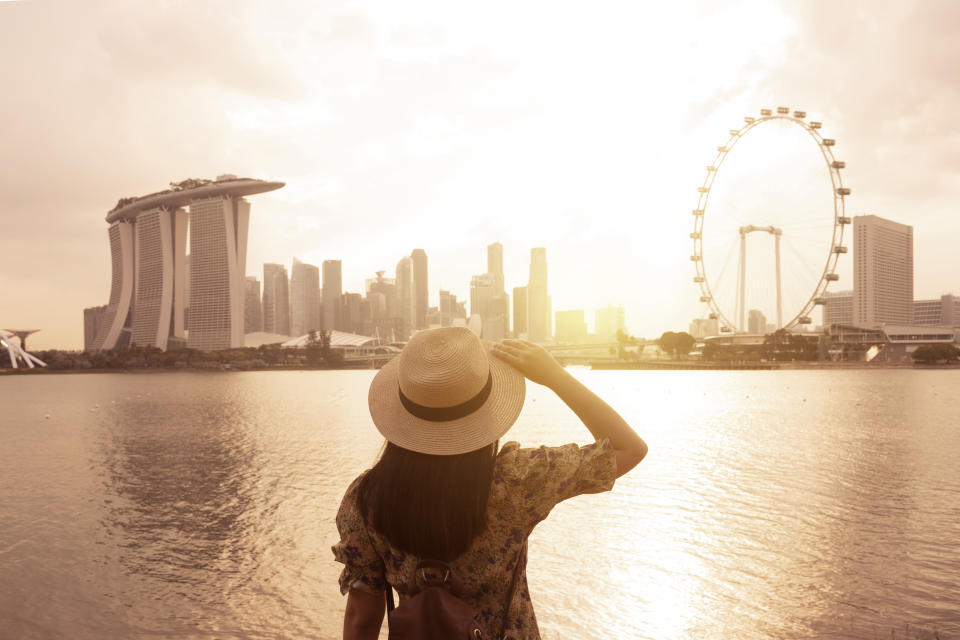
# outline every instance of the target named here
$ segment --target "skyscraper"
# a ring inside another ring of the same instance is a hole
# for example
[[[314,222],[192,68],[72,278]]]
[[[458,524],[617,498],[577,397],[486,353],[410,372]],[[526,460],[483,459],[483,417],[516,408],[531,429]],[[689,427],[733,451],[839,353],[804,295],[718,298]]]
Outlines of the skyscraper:
[[[352,333],[362,333],[362,310],[363,296],[358,293],[346,292],[342,294],[341,321],[345,331]]]
[[[457,297],[446,290],[440,290],[439,295],[439,307],[440,323],[442,327],[455,326],[457,319],[465,321],[466,315],[463,302],[458,302]]]
[[[342,273],[340,260],[325,260],[322,265],[322,295],[323,311],[322,328],[328,330],[343,330],[341,320]]]
[[[608,340],[615,340],[618,331],[625,331],[625,313],[623,307],[619,306],[609,305],[606,308],[600,308],[595,310],[595,334],[599,339]]]
[[[291,273],[290,283],[291,335],[297,337],[307,334],[311,331],[322,329],[319,316],[320,306],[320,269],[316,266],[304,263],[294,257]]]
[[[689,329],[689,334],[696,338],[701,338],[720,335],[719,324],[719,320],[715,318],[695,318],[690,322]]]
[[[250,205],[245,199],[224,195],[190,202],[191,306],[187,343],[189,348],[201,350],[216,350],[243,346],[243,307],[245,284],[245,267]]]
[[[84,351],[91,351],[95,348],[93,346],[102,323],[107,308],[106,305],[84,308]]]
[[[487,246],[487,259],[488,267],[487,272],[493,275],[495,279],[495,293],[505,293],[505,285],[503,267],[503,247],[501,243],[495,242]]]
[[[244,319],[245,333],[250,333],[262,331],[262,305],[260,293],[260,281],[254,276],[247,276],[245,285]]]
[[[583,310],[556,311],[556,341],[561,342],[579,344],[586,342],[587,336],[587,326],[584,318],[584,314]]]
[[[126,327],[132,299],[134,270],[133,245],[133,222],[115,221],[108,229],[111,252],[112,278],[110,297],[99,326],[98,333],[93,343],[93,350],[110,349],[129,344],[129,328],[125,340],[120,340],[122,330]]]
[[[503,247],[501,243],[497,242],[487,246],[487,272],[493,279],[493,294],[489,305],[484,315],[484,339],[499,340],[505,338],[509,331],[510,325],[509,321],[510,309],[509,297],[505,290],[505,283],[503,269]]]
[[[824,293],[823,320],[824,325],[853,325],[853,290],[837,291]]]
[[[416,326],[416,300],[414,264],[412,259],[408,256],[400,259],[396,267],[396,282],[399,305],[400,331],[400,339],[407,340]]]
[[[912,227],[871,215],[853,217],[854,246],[854,275],[853,320],[856,325],[866,327],[876,327],[883,324],[909,325],[913,323],[913,231]]]
[[[183,208],[169,209],[160,207],[141,212],[136,218],[134,225],[134,273],[135,277],[131,342],[138,345],[157,347],[166,350],[169,336],[184,338],[183,309],[183,293],[187,216]]]
[[[754,334],[764,334],[766,331],[766,318],[762,311],[755,309],[751,309],[748,313],[748,332]]]
[[[938,325],[943,326],[960,327],[960,298],[951,294],[944,294],[939,299],[923,300],[914,301],[914,324],[922,326]]]
[[[429,297],[428,292],[428,262],[426,254],[424,250],[419,248],[412,251],[411,256],[413,263],[415,293],[416,319],[415,328],[420,329],[426,328],[426,317],[428,306]]]
[[[548,296],[546,250],[545,248],[532,248],[531,253],[530,273],[527,289],[527,317],[528,339],[533,342],[544,342],[550,338],[550,301]]]
[[[513,333],[514,337],[518,338],[527,333],[527,287],[513,287]]]
[[[284,265],[273,263],[264,263],[263,297],[263,331],[281,335],[291,335],[290,318],[288,274]]]
[[[481,337],[486,340],[497,341],[506,337],[507,325],[506,314],[507,297],[502,293],[498,294],[496,288],[497,278],[491,273],[474,276],[471,281],[470,300],[470,308],[471,316],[479,316],[481,320]]]
[[[284,183],[253,180],[223,174],[215,181],[190,179],[171,185],[171,189],[141,197],[123,198],[107,215],[113,272],[110,299],[92,345],[94,349],[110,349],[130,343],[166,349],[171,339],[196,349],[211,350],[243,346],[246,245],[250,206],[243,196],[280,188]],[[189,224],[191,270],[187,277],[186,237]],[[188,297],[192,298],[190,315],[186,317]]]

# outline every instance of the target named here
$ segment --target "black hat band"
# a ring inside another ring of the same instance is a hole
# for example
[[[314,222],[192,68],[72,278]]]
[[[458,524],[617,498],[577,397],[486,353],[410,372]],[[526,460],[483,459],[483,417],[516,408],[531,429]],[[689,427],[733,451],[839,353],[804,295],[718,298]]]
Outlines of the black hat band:
[[[487,401],[492,389],[492,373],[488,373],[488,378],[486,384],[475,396],[460,404],[448,407],[429,407],[418,404],[406,397],[398,386],[399,399],[404,408],[412,415],[421,419],[434,422],[452,421],[466,416],[476,411]]]

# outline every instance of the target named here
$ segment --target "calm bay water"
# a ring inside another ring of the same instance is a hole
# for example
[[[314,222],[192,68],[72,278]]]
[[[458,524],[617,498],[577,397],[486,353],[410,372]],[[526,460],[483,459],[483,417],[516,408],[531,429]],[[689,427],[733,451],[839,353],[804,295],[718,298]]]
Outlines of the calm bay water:
[[[577,375],[618,409],[650,444],[650,456],[607,495],[583,496],[558,506],[531,538],[528,578],[544,638],[847,638],[960,637],[960,371],[852,371],[630,372],[576,370]],[[345,599],[338,592],[330,547],[338,538],[333,519],[346,484],[373,462],[382,442],[367,416],[366,393],[373,371],[319,371],[315,372],[175,373],[6,376],[0,385],[0,638],[338,638]],[[549,391],[530,384],[524,413],[508,437],[529,446],[591,441],[588,432]]]

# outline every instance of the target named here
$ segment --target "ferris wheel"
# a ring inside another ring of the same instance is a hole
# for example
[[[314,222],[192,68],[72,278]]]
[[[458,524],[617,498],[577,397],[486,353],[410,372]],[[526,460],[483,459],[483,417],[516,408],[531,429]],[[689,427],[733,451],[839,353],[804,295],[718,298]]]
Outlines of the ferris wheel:
[[[846,165],[832,155],[836,140],[821,136],[821,122],[807,121],[805,112],[778,106],[777,110],[761,109],[759,117],[746,116],[742,128],[729,130],[729,139],[719,147],[698,191],[698,201],[693,213],[693,252],[690,258],[696,269],[694,279],[710,320],[715,320],[721,333],[767,332],[772,326],[778,329],[811,324],[814,308],[825,303],[827,285],[840,279],[836,269],[840,256],[848,252],[843,243],[844,227],[852,222],[845,214],[844,198],[851,192],[842,182],[841,171]],[[727,158],[730,169],[730,180],[716,182],[720,170]],[[807,174],[797,173],[798,157],[807,159]],[[737,154],[730,154],[739,143],[744,152],[738,167]],[[830,182],[824,180],[821,161],[826,163]],[[814,189],[818,181],[823,183],[823,189]],[[707,213],[711,194],[715,198]]]

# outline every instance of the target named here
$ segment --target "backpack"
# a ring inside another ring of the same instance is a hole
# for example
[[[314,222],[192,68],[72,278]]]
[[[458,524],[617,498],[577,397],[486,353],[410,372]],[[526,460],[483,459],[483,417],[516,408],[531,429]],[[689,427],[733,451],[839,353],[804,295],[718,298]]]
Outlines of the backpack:
[[[455,594],[459,591],[451,568],[444,562],[432,560],[421,560],[417,566],[410,587],[411,596],[398,607],[394,606],[392,587],[387,584],[387,592],[389,640],[493,640],[491,636],[477,623],[475,610]]]

